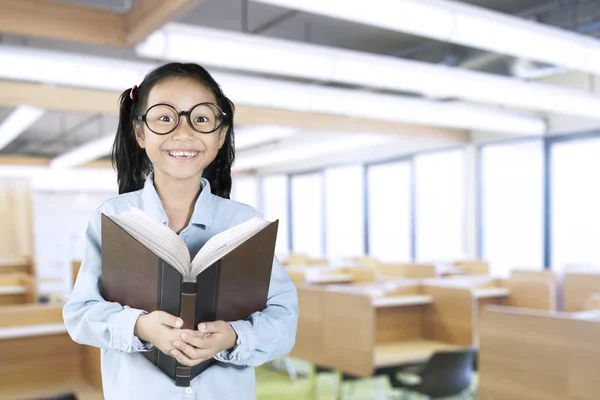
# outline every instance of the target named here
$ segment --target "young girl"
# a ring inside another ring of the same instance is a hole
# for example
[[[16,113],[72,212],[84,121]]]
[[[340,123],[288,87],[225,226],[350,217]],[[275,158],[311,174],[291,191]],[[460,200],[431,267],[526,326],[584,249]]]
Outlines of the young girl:
[[[196,330],[183,330],[181,319],[160,311],[151,312],[104,300],[101,291],[101,243],[100,214],[113,215],[134,207],[140,208],[154,218],[166,224],[186,242],[193,257],[209,238],[256,215],[251,207],[229,200],[231,185],[231,169],[234,159],[233,105],[206,70],[195,64],[170,63],[151,71],[139,86],[125,91],[120,97],[120,119],[112,156],[117,169],[119,195],[103,203],[91,218],[86,234],[87,244],[85,256],[72,293],[63,310],[65,324],[73,341],[101,348],[101,367],[104,396],[107,400],[234,399],[256,399],[254,367],[287,354],[294,346],[298,314],[297,293],[291,280],[278,261],[274,260],[267,307],[244,320],[200,323]],[[188,388],[177,387],[171,379],[140,354],[153,348],[174,356],[183,364],[192,366],[212,357],[218,361],[193,380]]]

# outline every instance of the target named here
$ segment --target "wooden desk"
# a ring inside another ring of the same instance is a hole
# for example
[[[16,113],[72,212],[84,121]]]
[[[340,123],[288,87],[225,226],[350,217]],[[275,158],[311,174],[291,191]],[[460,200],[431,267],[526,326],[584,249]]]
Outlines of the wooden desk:
[[[399,282],[364,284],[317,286],[299,286],[298,291],[300,313],[296,344],[291,355],[319,365],[359,377],[371,377],[377,368],[417,363],[427,360],[433,352],[471,346],[473,341],[473,298],[470,289],[428,287],[413,283]]]
[[[585,310],[600,310],[600,293],[594,293],[590,295],[589,295],[586,301],[584,306]]]
[[[472,275],[489,275],[489,263],[485,261],[481,260],[463,260],[459,261],[455,261],[452,265],[463,270],[465,274]]]
[[[315,284],[320,285],[340,283],[349,283],[353,282],[353,277],[349,274],[322,274],[322,275],[310,277],[305,277],[305,282],[308,284]]]
[[[18,273],[33,274],[33,269],[30,260],[26,258],[15,258],[13,259],[0,259],[0,274],[9,274]]]
[[[420,264],[416,263],[400,264],[392,264],[385,263],[377,265],[376,269],[377,275],[390,276],[397,278],[420,279],[434,278],[436,275],[436,266],[432,264]]]
[[[342,283],[349,283],[353,282],[353,276],[349,273],[345,273],[343,268],[330,266],[324,265],[326,266],[289,266],[285,268],[289,275],[296,283],[301,284],[301,283],[319,285]]]
[[[488,308],[483,314],[481,322],[481,344],[479,356],[480,384],[478,399],[487,400],[597,400],[600,392],[600,382],[597,378],[600,367],[600,318],[583,318],[579,315],[557,312],[497,306]]]
[[[595,293],[600,293],[600,271],[592,270],[585,271],[569,271],[564,274],[564,282],[563,286],[564,294],[564,311],[571,312],[581,311],[586,308],[585,304],[589,297]]]
[[[12,305],[17,304],[34,303],[37,296],[37,291],[33,277],[24,273],[13,273],[9,274],[0,274],[0,306]]]
[[[451,350],[455,350],[461,347],[456,345],[441,342],[426,340],[415,340],[413,341],[407,341],[387,343],[379,343],[375,345],[374,361],[374,365],[379,368],[393,366],[401,364],[408,364],[425,363],[436,351]]]
[[[79,399],[102,399],[101,385],[99,349],[77,344],[70,338],[62,321],[62,305],[47,305],[29,304],[0,307],[0,398],[4,400],[16,400],[35,399],[69,393],[77,393]],[[31,379],[36,379],[33,386]]]
[[[505,298],[510,295],[510,291],[508,288],[500,287],[484,287],[480,288],[473,289],[473,294],[475,298],[479,299],[492,298]]]
[[[433,300],[432,296],[426,295],[398,295],[394,296],[377,296],[372,299],[372,303],[373,307],[378,308],[390,307],[409,306],[431,304]]]
[[[0,328],[0,339],[14,339],[30,337],[35,337],[51,335],[64,334],[68,333],[64,324],[65,323],[56,323],[52,324],[45,324],[25,326],[17,326],[5,328]]]

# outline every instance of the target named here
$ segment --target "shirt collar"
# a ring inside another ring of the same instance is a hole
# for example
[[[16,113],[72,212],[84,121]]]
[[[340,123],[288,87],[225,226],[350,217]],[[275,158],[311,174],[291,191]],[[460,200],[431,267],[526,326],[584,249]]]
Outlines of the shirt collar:
[[[207,227],[212,223],[213,215],[213,196],[211,192],[210,184],[206,178],[202,178],[201,184],[202,188],[201,192],[196,201],[190,223],[198,225],[203,225]],[[168,218],[154,185],[153,178],[153,173],[150,173],[146,179],[142,192],[142,209],[153,218],[165,224],[168,223]]]

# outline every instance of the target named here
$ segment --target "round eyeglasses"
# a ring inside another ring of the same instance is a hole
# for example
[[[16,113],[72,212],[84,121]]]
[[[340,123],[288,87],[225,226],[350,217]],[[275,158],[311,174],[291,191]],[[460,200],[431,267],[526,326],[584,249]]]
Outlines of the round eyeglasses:
[[[211,133],[219,129],[223,124],[227,115],[215,103],[205,102],[194,106],[188,111],[184,111],[178,112],[172,105],[160,103],[151,106],[144,115],[136,116],[137,121],[144,121],[149,130],[160,135],[165,135],[174,131],[180,125],[181,116],[185,116],[189,124],[195,131],[206,134]]]

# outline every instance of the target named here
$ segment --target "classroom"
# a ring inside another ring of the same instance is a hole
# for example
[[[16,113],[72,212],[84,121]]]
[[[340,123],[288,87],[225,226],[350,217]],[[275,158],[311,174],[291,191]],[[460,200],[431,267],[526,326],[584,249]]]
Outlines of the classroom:
[[[573,0],[79,0],[0,0],[0,400],[198,399],[231,400],[437,400],[598,400],[600,396],[600,80],[600,2]],[[171,310],[200,338],[199,312],[212,298],[211,331],[197,343],[216,343],[204,370],[169,356],[148,329],[154,310]],[[188,266],[203,253],[208,278],[162,278],[179,259],[170,253],[182,249]],[[149,220],[106,215],[132,205],[149,212]],[[149,296],[152,310],[135,305],[135,296]],[[109,229],[123,236],[110,240]]]

